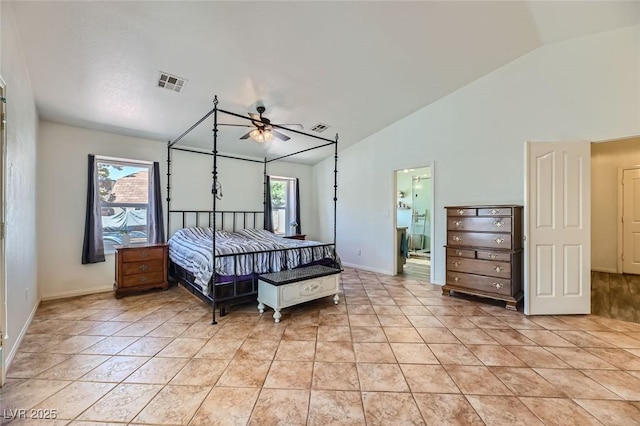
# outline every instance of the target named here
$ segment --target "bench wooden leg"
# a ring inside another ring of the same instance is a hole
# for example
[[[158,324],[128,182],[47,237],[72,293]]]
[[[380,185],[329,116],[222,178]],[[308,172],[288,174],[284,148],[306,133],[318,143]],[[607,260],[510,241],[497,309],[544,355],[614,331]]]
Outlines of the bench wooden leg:
[[[281,314],[279,310],[275,310],[274,315],[273,313],[274,320],[275,318],[275,323],[279,323],[280,322]]]
[[[337,294],[335,294],[333,298],[334,303],[336,306],[339,302],[339,295]]]
[[[260,301],[259,301],[258,305],[258,309],[260,314],[263,314],[264,312],[265,305]]]

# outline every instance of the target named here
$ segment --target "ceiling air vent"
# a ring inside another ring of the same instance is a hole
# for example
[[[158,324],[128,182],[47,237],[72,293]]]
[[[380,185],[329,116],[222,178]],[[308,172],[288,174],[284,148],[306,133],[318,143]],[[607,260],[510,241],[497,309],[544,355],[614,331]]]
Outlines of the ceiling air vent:
[[[159,78],[157,83],[157,87],[163,88],[180,93],[184,88],[188,80],[171,74],[160,71]]]
[[[322,123],[319,123],[315,125],[309,130],[319,133],[321,133],[328,129],[330,126],[326,124]]]

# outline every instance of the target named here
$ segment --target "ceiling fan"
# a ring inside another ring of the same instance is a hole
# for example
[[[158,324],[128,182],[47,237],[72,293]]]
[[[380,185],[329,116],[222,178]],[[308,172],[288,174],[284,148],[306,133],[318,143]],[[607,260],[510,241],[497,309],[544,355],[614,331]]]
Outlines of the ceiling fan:
[[[251,125],[229,124],[225,124],[221,123],[221,125],[237,126],[242,127],[254,127],[254,128],[239,138],[242,139],[246,139],[250,138],[255,141],[260,143],[272,141],[274,137],[281,140],[286,141],[290,139],[288,136],[274,129],[270,119],[262,115],[266,110],[264,106],[260,105],[256,107],[258,114],[249,112],[248,114],[251,119]],[[277,124],[277,126],[299,127],[302,131],[303,126],[300,124]]]

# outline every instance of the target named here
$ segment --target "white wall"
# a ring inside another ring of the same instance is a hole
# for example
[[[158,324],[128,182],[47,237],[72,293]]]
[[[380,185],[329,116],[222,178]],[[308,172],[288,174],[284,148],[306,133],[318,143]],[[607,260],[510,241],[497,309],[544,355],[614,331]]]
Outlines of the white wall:
[[[445,205],[524,202],[524,141],[602,140],[640,134],[640,88],[640,25],[542,47],[520,58],[340,152],[339,165],[339,186],[338,251],[345,263],[392,274],[394,257],[392,208],[396,195],[393,186],[393,170],[415,167],[434,162],[435,201],[433,219],[435,223],[433,263],[436,283],[444,283]],[[331,160],[325,160],[315,167],[317,190],[321,197],[327,196],[329,170],[334,166]],[[319,204],[321,209],[319,229],[326,233],[330,225],[325,219],[331,206]],[[363,255],[356,255],[360,247]]]
[[[591,180],[592,196],[591,212],[592,216],[591,250],[592,256],[592,270],[614,273],[617,273],[617,229],[619,217],[618,208],[618,192],[619,188],[618,169],[640,167],[640,138],[630,138],[624,140],[592,144]]]
[[[14,21],[11,5],[5,2],[0,2],[0,13],[1,17],[0,36],[1,41],[0,74],[6,82],[7,116],[6,227],[6,264],[7,328],[9,339],[4,342],[3,355],[8,364],[15,354],[17,340],[23,335],[38,304],[36,230],[36,143],[38,131],[38,122],[33,93],[19,36]]]
[[[166,197],[166,143],[130,137],[46,122],[41,122],[38,150],[38,180],[39,184],[38,203],[38,229],[39,233],[38,258],[39,284],[42,297],[46,299],[109,290],[114,282],[114,255],[107,255],[104,263],[81,265],[81,253],[83,240],[87,183],[87,155],[92,154],[139,160],[158,161],[161,168],[163,201]],[[203,155],[174,151],[172,166],[172,209],[194,209],[211,210],[211,173],[212,157]],[[262,210],[263,191],[262,178],[263,165],[221,158],[219,162],[219,178],[223,186],[223,200],[216,206],[220,210]],[[275,161],[268,169],[268,173],[300,178],[303,230],[312,237],[317,235],[311,212],[313,182],[311,166]],[[166,202],[163,206],[166,216]]]

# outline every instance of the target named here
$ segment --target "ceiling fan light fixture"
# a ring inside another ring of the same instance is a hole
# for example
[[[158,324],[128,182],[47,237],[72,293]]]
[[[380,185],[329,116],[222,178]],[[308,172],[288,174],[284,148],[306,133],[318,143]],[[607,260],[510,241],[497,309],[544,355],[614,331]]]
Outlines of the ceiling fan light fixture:
[[[270,131],[261,129],[255,129],[251,131],[249,135],[251,139],[255,141],[260,143],[269,142],[273,140],[273,135]]]

